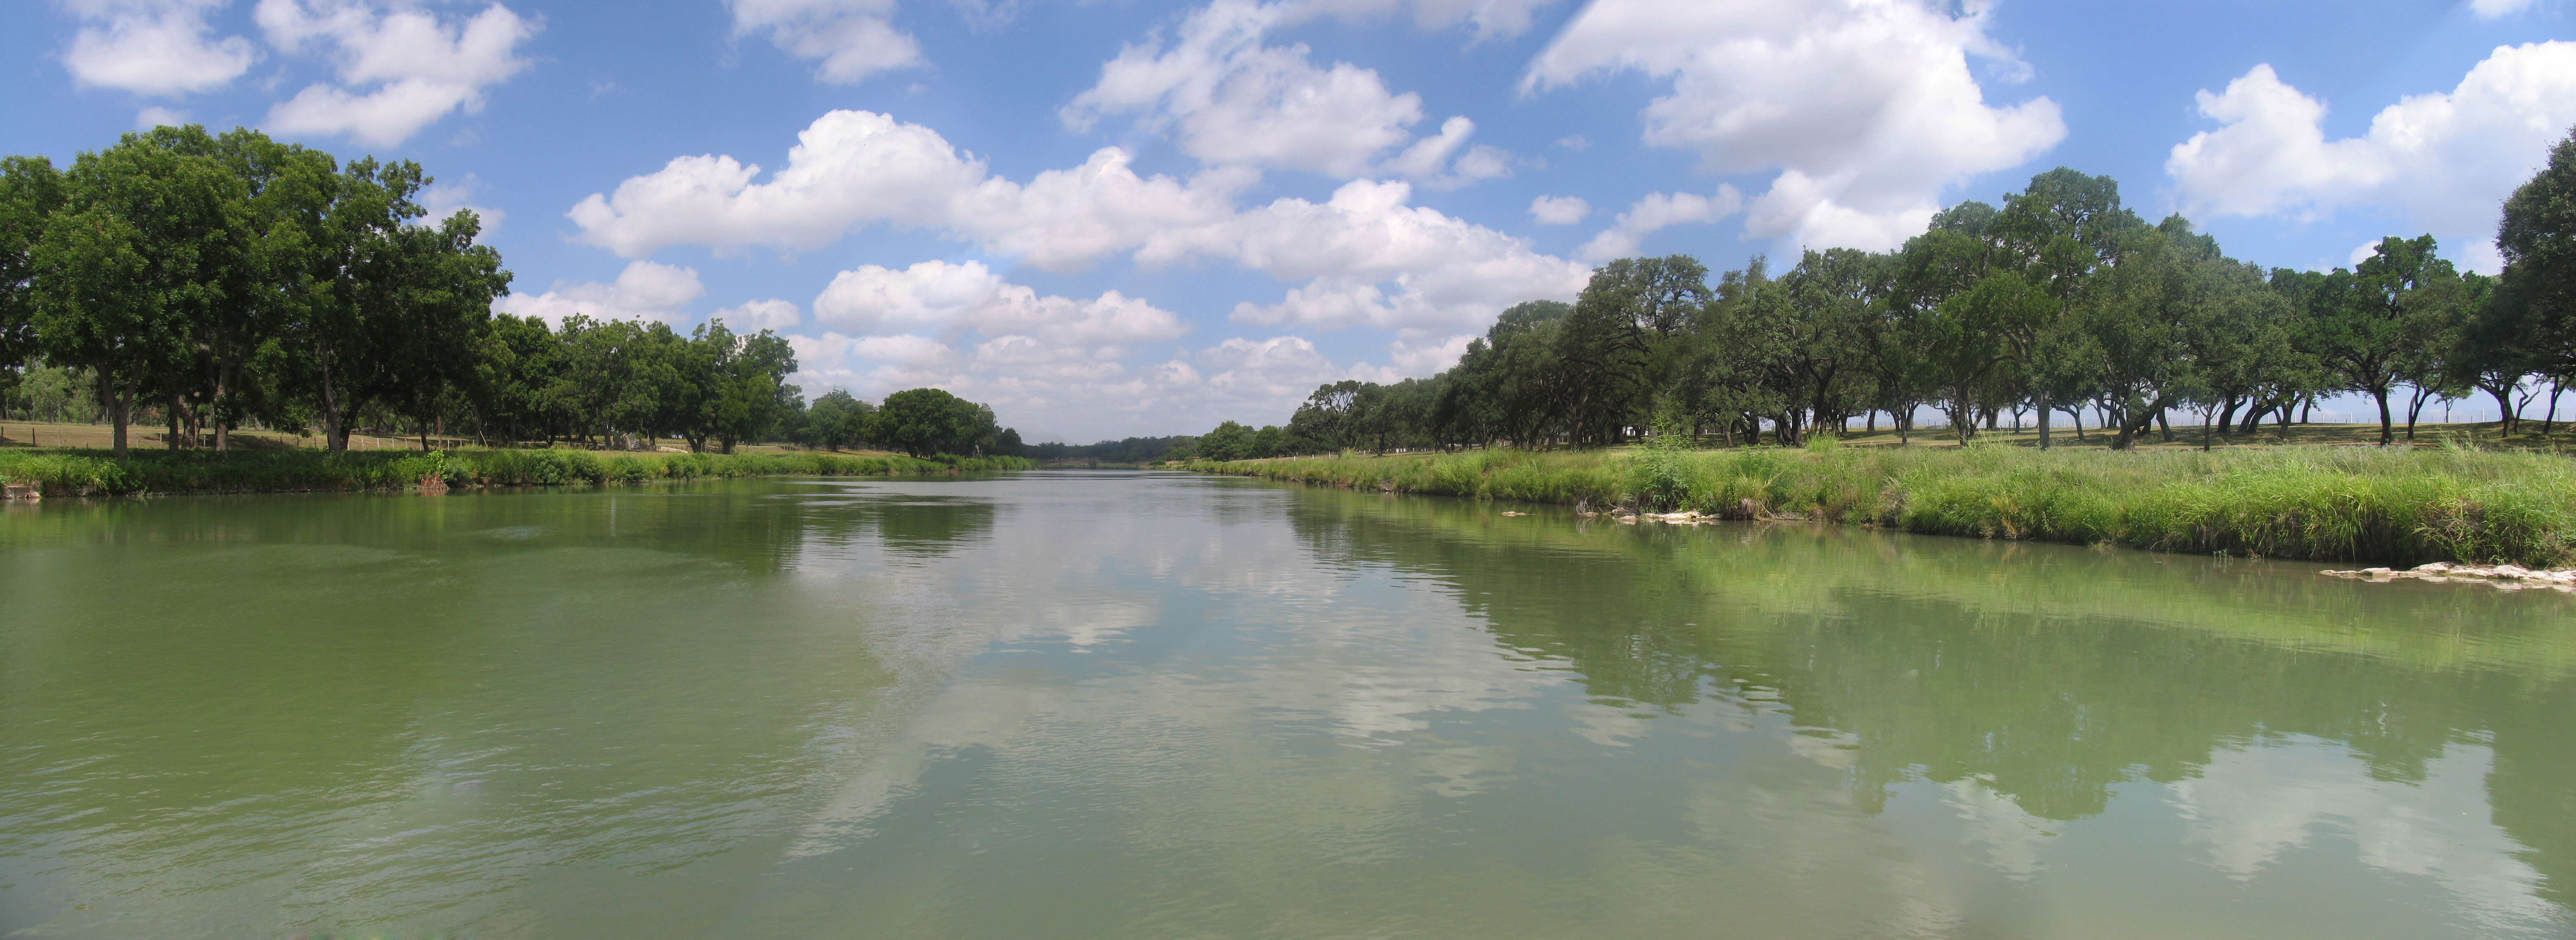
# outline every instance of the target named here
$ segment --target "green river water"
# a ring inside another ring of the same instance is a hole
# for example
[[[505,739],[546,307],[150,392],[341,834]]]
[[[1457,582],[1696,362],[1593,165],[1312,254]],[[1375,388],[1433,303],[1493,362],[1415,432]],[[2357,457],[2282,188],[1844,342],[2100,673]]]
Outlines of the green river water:
[[[2317,566],[1790,526],[1625,527],[1532,508],[1165,474],[1064,474],[910,480],[759,480],[521,492],[54,501],[0,506],[0,937],[1057,938],[2576,937],[2576,595],[2316,577]]]

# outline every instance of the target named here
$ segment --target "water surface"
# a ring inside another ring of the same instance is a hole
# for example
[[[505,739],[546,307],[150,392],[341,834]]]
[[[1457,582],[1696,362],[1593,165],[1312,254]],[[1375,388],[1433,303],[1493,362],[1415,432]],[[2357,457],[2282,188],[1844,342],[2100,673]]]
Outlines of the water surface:
[[[0,936],[955,937],[2576,937],[2576,596],[2316,577],[2314,566],[1800,527],[1603,525],[1532,509],[1190,476],[1100,473],[915,480],[756,481],[489,493],[59,501],[0,510]]]

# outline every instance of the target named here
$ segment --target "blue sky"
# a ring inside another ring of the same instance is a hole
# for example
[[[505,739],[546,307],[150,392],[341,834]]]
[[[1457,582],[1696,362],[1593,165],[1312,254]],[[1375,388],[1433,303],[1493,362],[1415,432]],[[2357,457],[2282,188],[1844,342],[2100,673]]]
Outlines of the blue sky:
[[[1801,246],[1893,247],[1943,204],[1996,197],[2058,164],[2115,177],[2142,215],[2184,211],[2239,258],[2280,267],[2334,267],[2383,235],[2433,233],[2467,266],[2492,271],[2496,206],[2576,120],[2576,57],[2563,0],[2398,3],[1928,4],[1899,0],[1231,0],[1204,4],[1025,0],[746,0],[651,4],[346,0],[58,0],[0,10],[0,152],[71,157],[157,119],[257,127],[340,155],[418,159],[440,180],[435,206],[477,208],[518,280],[501,310],[771,326],[796,339],[808,396],[841,386],[865,397],[931,384],[989,403],[1033,440],[1198,432],[1225,418],[1278,423],[1318,382],[1436,372],[1508,303],[1577,292],[1590,263],[1625,254],[1688,253],[1721,270],[1763,253],[1790,263]]]

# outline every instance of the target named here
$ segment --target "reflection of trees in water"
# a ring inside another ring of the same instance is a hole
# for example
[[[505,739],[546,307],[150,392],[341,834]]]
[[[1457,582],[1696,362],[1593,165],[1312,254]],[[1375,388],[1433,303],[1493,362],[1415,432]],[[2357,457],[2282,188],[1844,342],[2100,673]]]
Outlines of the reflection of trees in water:
[[[508,901],[504,889],[566,864],[650,869],[725,850],[756,834],[809,783],[817,736],[852,724],[885,677],[843,594],[741,589],[828,539],[878,540],[898,551],[939,552],[990,531],[992,507],[924,497],[816,496],[812,488],[731,485],[449,495],[59,502],[0,520],[0,585],[26,586],[0,604],[16,680],[0,729],[0,813],[30,824],[0,833],[0,856],[65,858],[82,882],[138,897],[368,898],[383,919]],[[406,892],[421,884],[473,885],[475,890]],[[316,918],[348,913],[337,904],[312,906]]]
[[[429,495],[346,494],[55,501],[36,513],[19,513],[0,523],[0,548],[58,540],[238,543],[283,542],[423,551],[488,547],[497,550],[611,546],[683,553],[759,571],[786,571],[812,546],[850,546],[873,537],[898,555],[937,556],[990,535],[996,508],[989,500],[776,481],[730,481],[689,485],[615,486]]]
[[[2576,606],[2563,596],[2331,583],[2255,563],[1807,528],[1582,529],[1560,518],[1501,519],[1493,507],[1429,499],[1389,500],[1310,490],[1291,517],[1309,549],[1328,558],[1384,563],[1455,586],[1463,607],[1487,621],[1500,644],[1565,659],[1591,694],[1672,709],[1705,698],[1774,699],[1801,725],[1839,730],[1855,738],[1854,802],[1875,813],[1897,781],[1981,779],[2034,815],[2063,821],[2103,812],[2114,784],[2144,779],[2168,783],[2196,775],[2216,751],[2295,734],[2346,742],[2378,780],[2417,783],[2449,744],[2492,741],[2496,764],[2487,782],[2495,822],[2527,847],[2553,901],[2576,907],[2576,753],[2568,720],[2576,716]]]

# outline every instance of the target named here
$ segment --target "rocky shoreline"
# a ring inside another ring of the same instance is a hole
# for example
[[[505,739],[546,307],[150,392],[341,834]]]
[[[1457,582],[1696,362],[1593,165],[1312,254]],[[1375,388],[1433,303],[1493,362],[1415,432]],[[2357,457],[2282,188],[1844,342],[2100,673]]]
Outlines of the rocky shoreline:
[[[2398,580],[2416,580],[2453,583],[2480,583],[2504,590],[2543,589],[2576,592],[2576,569],[2529,569],[2509,564],[2490,566],[2464,565],[2436,562],[2406,570],[2377,567],[2349,570],[2327,570],[2319,573],[2327,576],[2357,579],[2380,583]]]

